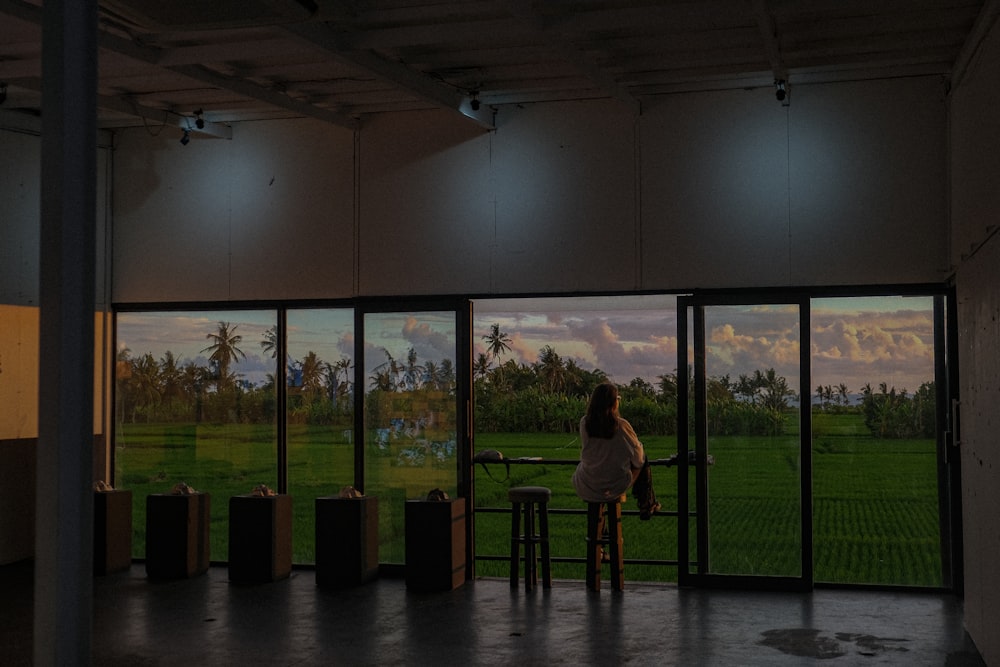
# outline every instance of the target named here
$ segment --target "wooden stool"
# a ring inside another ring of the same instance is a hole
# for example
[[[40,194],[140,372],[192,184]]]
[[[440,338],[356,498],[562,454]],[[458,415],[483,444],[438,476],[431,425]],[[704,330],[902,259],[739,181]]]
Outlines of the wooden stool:
[[[517,588],[520,554],[520,545],[524,543],[525,559],[525,589],[530,590],[537,585],[537,568],[536,545],[540,545],[541,549],[542,582],[544,588],[551,588],[552,583],[550,564],[547,505],[551,497],[551,490],[545,487],[527,486],[510,488],[508,492],[509,499],[512,504],[510,582],[512,588]],[[522,505],[524,517],[524,533],[521,532],[520,520]],[[535,517],[536,505],[538,516],[538,532],[535,531]]]
[[[624,585],[623,566],[623,544],[621,524],[621,503],[624,496],[604,502],[588,502],[587,519],[587,532],[586,585],[589,590],[599,591],[601,584],[601,563],[603,547],[607,546],[610,558],[610,581],[614,590],[623,590]],[[607,520],[607,538],[604,534]]]

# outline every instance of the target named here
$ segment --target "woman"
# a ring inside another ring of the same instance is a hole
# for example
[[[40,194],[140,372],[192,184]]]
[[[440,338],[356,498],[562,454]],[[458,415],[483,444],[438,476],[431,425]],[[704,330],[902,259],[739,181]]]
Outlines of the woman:
[[[661,508],[653,491],[650,469],[643,446],[629,422],[621,417],[618,410],[620,399],[617,387],[611,383],[602,383],[596,387],[589,401],[586,414],[580,421],[581,454],[579,463],[572,477],[574,487],[579,497],[588,502],[606,502],[622,495],[631,487],[639,505],[641,519],[648,520],[651,514]]]

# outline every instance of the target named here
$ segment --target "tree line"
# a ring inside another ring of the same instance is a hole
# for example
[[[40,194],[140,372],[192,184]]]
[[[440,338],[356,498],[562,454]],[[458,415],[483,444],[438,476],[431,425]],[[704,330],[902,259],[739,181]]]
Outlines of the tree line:
[[[491,432],[552,432],[575,433],[594,387],[610,379],[604,371],[582,369],[573,359],[563,360],[551,346],[541,348],[537,361],[529,364],[502,359],[511,349],[511,338],[495,323],[482,338],[487,350],[479,354],[474,364],[477,430]],[[710,435],[780,435],[785,429],[799,395],[773,367],[737,376],[713,376],[706,379],[707,425]],[[879,438],[919,438],[934,437],[934,382],[926,382],[912,395],[881,383],[876,391],[868,384],[861,388],[861,401],[852,405],[847,384],[818,387],[814,411],[860,414],[872,436]],[[618,386],[624,415],[641,434],[676,435],[677,429],[678,376],[676,372],[657,376],[655,383],[639,377]],[[687,368],[689,415],[694,413],[693,373]]]
[[[275,375],[268,373],[266,382],[256,386],[231,369],[246,356],[238,325],[220,321],[206,337],[207,366],[189,360],[181,364],[170,350],[157,360],[149,353],[133,357],[127,348],[118,351],[116,406],[120,422],[190,422],[213,421],[273,423],[276,409]],[[487,432],[552,432],[575,433],[593,388],[610,378],[602,369],[586,369],[546,344],[533,364],[502,358],[511,351],[511,338],[495,323],[483,337],[487,349],[473,361],[476,429]],[[709,434],[781,435],[797,394],[773,367],[732,378],[728,375],[707,378],[706,391]],[[876,390],[869,384],[860,389],[861,400],[852,404],[846,384],[818,386],[813,411],[861,414],[872,436],[883,438],[933,437],[935,425],[934,384],[928,381],[912,395],[881,383]],[[354,398],[354,365],[349,357],[329,362],[310,350],[303,358],[285,360],[289,422],[309,424],[351,424]],[[402,360],[383,350],[386,359],[372,370],[366,390],[373,399],[383,394],[425,395],[440,398],[454,395],[456,376],[453,360],[421,361],[412,347]],[[671,435],[677,432],[678,376],[676,372],[657,376],[655,384],[638,377],[618,386],[623,400],[623,413],[640,433]],[[263,352],[275,359],[279,350],[276,327],[270,328],[259,343]],[[687,371],[685,378],[691,384],[693,374]],[[693,384],[687,395],[694,396]]]

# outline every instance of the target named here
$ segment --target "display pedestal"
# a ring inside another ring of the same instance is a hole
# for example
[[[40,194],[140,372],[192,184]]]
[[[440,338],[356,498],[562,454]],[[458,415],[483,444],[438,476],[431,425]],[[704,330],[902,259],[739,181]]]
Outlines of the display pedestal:
[[[442,501],[411,500],[405,503],[405,532],[406,584],[408,589],[422,592],[451,590],[463,584],[466,577],[466,552],[465,499],[460,498]]]
[[[345,498],[328,496],[315,499],[315,568],[316,584],[321,587],[346,588],[363,584],[378,576],[378,501],[377,497]]]
[[[170,579],[190,577],[206,572],[209,566],[210,495],[206,493],[184,494],[154,494],[147,496],[146,529],[146,572],[150,578]]]
[[[290,495],[256,496],[250,494],[230,497],[229,510],[229,580],[238,583],[257,583],[274,581],[288,577],[291,571],[292,554],[292,499]]]
[[[132,561],[132,492],[128,490],[94,491],[94,573],[100,575],[129,569]]]

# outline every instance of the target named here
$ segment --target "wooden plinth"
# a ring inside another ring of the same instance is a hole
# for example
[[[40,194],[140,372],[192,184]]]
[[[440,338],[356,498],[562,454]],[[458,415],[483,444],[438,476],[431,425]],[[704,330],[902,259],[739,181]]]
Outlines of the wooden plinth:
[[[238,583],[257,583],[274,581],[288,577],[291,571],[292,553],[292,499],[290,495],[258,496],[249,495],[231,496],[229,506],[229,580]]]
[[[94,573],[100,575],[129,569],[132,559],[132,492],[127,490],[94,491]]]
[[[378,499],[374,497],[346,498],[328,496],[315,499],[315,576],[317,586],[333,588],[346,588],[359,585],[375,579],[378,574]]]
[[[210,495],[206,492],[186,495],[154,494],[147,496],[146,529],[146,569],[148,577],[166,579],[191,577],[206,572],[209,566]]]
[[[405,502],[405,573],[407,589],[417,591],[449,591],[465,583],[466,573],[466,558],[465,499],[458,498],[444,501],[432,501],[414,500]]]

